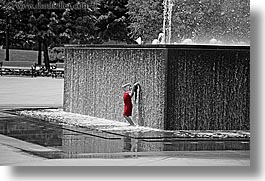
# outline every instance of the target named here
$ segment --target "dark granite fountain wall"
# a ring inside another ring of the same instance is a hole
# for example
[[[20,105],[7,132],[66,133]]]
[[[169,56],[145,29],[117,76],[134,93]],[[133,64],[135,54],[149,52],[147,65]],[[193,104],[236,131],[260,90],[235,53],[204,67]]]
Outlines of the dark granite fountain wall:
[[[166,112],[167,118],[165,124],[166,128],[175,130],[182,129],[195,129],[202,130],[209,129],[234,130],[250,129],[249,112],[250,92],[249,88],[250,80],[250,56],[249,47],[223,47],[200,47],[177,49],[179,48],[169,48],[168,52],[167,85],[167,103],[168,107]]]
[[[122,116],[123,110],[123,92],[120,86],[126,83],[139,81],[141,85],[141,90],[134,102],[133,119],[137,124],[162,129],[213,129],[217,130],[246,129],[250,129],[249,120],[249,65],[250,57],[249,46],[226,46],[186,45],[124,46],[118,45],[114,46],[66,45],[66,52],[64,98],[64,109],[65,111],[120,121],[124,121]]]

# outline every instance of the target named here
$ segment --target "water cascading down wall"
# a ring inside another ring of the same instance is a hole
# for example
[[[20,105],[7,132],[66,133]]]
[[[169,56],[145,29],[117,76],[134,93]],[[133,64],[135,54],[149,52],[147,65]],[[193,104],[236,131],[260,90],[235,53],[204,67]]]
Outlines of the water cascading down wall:
[[[88,115],[118,121],[124,121],[123,115],[123,91],[121,86],[126,83],[140,82],[141,88],[137,90],[137,95],[133,99],[133,121],[139,125],[168,130],[250,130],[250,124],[249,116],[250,92],[250,46],[221,46],[199,45],[108,45],[66,45],[65,81],[64,84],[64,111]]]

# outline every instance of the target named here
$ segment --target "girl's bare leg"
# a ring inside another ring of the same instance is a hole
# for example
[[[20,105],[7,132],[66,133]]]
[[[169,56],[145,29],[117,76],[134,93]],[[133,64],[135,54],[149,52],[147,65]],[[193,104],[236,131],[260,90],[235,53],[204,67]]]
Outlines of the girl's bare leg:
[[[131,118],[127,116],[124,116],[124,118],[128,121],[131,126],[134,126],[135,125]]]

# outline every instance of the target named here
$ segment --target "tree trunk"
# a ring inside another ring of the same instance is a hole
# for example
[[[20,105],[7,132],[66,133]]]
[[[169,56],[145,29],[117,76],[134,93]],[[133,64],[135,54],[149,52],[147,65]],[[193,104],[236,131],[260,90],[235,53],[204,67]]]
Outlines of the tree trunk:
[[[42,51],[41,47],[42,43],[41,40],[38,40],[38,65],[41,65],[42,63]]]
[[[44,60],[45,66],[47,70],[50,70],[49,58],[48,53],[48,44],[46,40],[43,41],[44,56]]]
[[[10,27],[9,23],[9,19],[7,15],[6,20],[6,56],[5,61],[9,61],[9,25]]]

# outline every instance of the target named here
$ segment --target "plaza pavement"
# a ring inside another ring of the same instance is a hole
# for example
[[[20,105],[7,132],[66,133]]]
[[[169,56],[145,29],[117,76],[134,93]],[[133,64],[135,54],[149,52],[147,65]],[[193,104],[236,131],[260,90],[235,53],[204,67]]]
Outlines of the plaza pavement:
[[[250,166],[250,152],[248,151],[208,152],[198,152],[199,154],[194,153],[176,152],[177,156],[157,154],[150,155],[145,157],[114,159],[89,158],[87,159],[47,159],[30,154],[31,151],[52,151],[53,149],[26,142],[13,138],[5,136],[0,134],[0,165],[19,166]],[[63,97],[63,79],[42,78],[14,77],[4,77],[0,77],[0,110],[5,109],[25,107],[62,107]],[[1,118],[1,112],[0,114],[0,120]]]
[[[14,77],[0,76],[0,108],[6,108],[11,107],[9,108],[20,107],[62,107],[63,95],[63,79],[58,79],[42,77],[33,78],[29,77]]]

